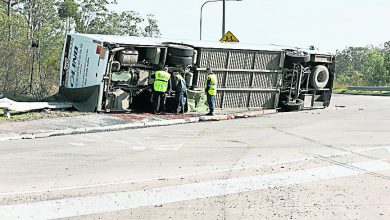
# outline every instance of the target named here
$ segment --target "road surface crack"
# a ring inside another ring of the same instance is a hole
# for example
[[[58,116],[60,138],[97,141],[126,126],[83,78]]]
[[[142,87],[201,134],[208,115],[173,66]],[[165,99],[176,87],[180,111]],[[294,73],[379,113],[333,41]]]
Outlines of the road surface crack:
[[[272,129],[281,133],[295,137],[300,138],[313,143],[332,149],[350,153],[354,155],[373,160],[380,160],[377,158],[369,156],[350,150],[339,147],[334,146],[317,141],[307,137],[296,134],[295,134],[288,132],[282,130],[273,126]],[[323,155],[313,154],[306,154],[308,155],[331,163],[337,165],[345,167],[353,170],[362,171],[372,176],[380,178],[387,180],[390,180],[390,176],[384,175],[374,172],[370,172],[364,169],[350,165],[349,164],[330,159],[329,157],[321,156]]]

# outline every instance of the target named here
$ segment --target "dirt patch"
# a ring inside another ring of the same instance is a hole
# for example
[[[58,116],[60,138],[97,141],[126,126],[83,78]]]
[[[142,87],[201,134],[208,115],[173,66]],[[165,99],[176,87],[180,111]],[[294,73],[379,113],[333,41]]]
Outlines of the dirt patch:
[[[11,118],[4,117],[3,112],[4,111],[0,110],[0,123],[16,121],[29,121],[41,119],[62,118],[67,117],[71,117],[89,114],[91,113],[83,113],[75,111],[74,112],[70,111],[52,110],[46,110],[33,112],[16,114],[12,114],[12,111],[11,114]]]
[[[200,115],[192,114],[164,114],[166,115],[158,114],[142,113],[138,114],[134,113],[131,113],[127,114],[110,114],[111,116],[118,117],[131,120],[141,120],[147,118],[151,118],[170,119],[183,119],[195,117],[199,116]]]

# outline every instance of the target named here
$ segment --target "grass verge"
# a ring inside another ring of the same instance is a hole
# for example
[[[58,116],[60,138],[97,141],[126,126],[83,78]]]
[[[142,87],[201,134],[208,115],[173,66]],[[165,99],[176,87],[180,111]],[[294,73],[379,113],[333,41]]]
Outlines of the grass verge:
[[[3,109],[2,111],[0,108],[0,124],[1,122],[20,121],[28,121],[41,119],[54,118],[70,117],[89,114],[87,113],[83,113],[75,111],[69,111],[57,110],[45,111],[47,110],[41,111],[24,113],[16,114],[12,114],[12,111],[11,114],[11,118],[4,117]]]

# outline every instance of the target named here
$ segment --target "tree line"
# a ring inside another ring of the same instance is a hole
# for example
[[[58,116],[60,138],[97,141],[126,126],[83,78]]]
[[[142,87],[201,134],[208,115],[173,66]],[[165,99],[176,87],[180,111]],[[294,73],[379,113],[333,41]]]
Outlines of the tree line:
[[[390,85],[390,41],[378,46],[356,47],[349,47],[341,51],[336,51],[336,87],[357,86],[386,86]]]
[[[0,90],[7,94],[16,96],[23,95],[31,96],[39,99],[56,92],[62,51],[65,35],[70,32],[88,33],[154,37],[159,37],[160,33],[157,21],[153,15],[142,16],[134,11],[114,12],[109,10],[109,4],[117,4],[117,0],[0,0]]]

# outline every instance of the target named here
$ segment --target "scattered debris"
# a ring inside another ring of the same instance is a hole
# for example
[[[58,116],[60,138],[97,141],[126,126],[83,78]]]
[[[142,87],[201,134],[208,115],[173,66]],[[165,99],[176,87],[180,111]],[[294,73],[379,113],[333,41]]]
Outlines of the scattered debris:
[[[17,102],[7,98],[3,98],[1,99],[0,100],[0,109],[3,109],[4,113],[5,116],[9,118],[10,116],[10,112],[17,113],[29,112],[30,111],[46,109],[68,109],[73,107],[71,103],[65,102]]]

